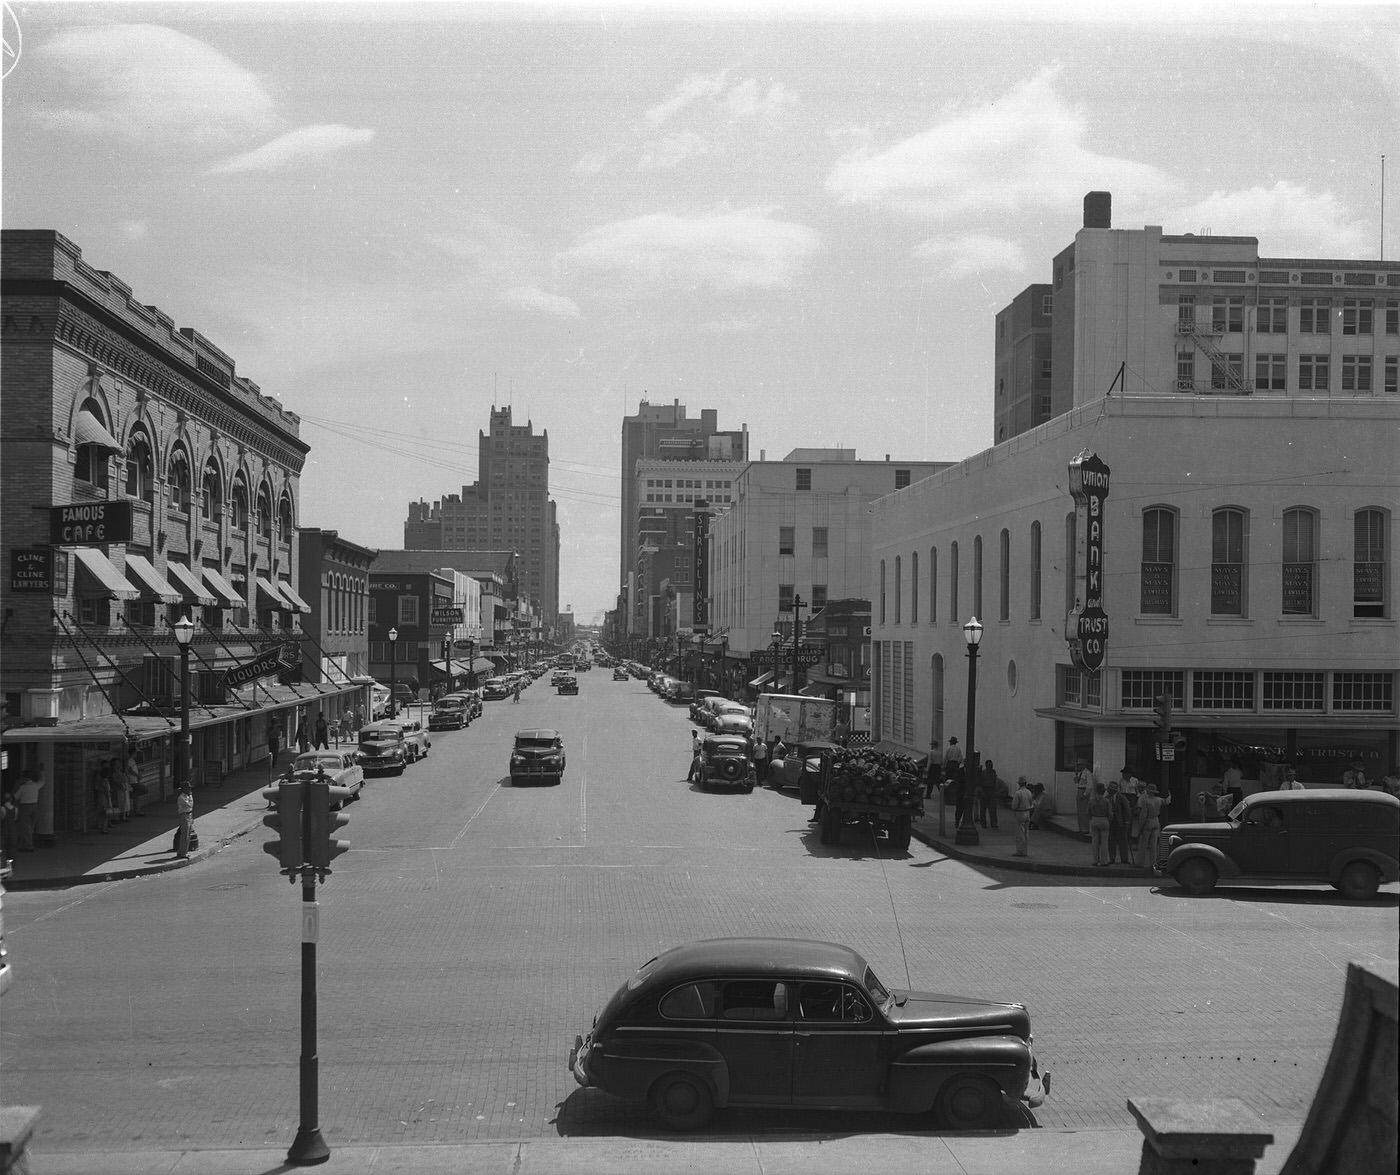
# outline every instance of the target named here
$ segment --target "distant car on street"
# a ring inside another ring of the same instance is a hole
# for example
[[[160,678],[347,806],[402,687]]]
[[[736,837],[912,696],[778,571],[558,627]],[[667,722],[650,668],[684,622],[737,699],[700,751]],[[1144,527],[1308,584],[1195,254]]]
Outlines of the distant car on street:
[[[299,754],[291,765],[291,773],[294,778],[303,782],[319,779],[323,772],[327,783],[347,789],[352,793],[350,800],[358,799],[364,785],[364,772],[357,753],[350,750],[328,750],[322,749]]]
[[[630,678],[627,670],[621,666],[615,666],[612,672],[612,679],[615,681],[626,681]]]
[[[402,775],[409,758],[403,731],[397,720],[383,719],[361,727],[359,735],[358,759],[365,775],[384,773]]]
[[[708,734],[701,741],[701,758],[699,772],[699,783],[702,790],[709,790],[711,785],[717,783],[738,788],[745,792],[753,792],[756,780],[756,774],[748,753],[748,740],[740,736]]]
[[[609,999],[586,1034],[576,1037],[568,1062],[577,1083],[631,1101],[646,1102],[663,1126],[691,1132],[703,1128],[719,1106],[765,1106],[896,1112],[929,1116],[939,1128],[952,1131],[988,1130],[1004,1123],[1008,1102],[1037,1107],[1049,1093],[1049,1074],[1041,1072],[1032,1044],[1029,1013],[1023,1004],[886,987],[856,950],[833,943],[767,938],[726,938],[677,946],[644,963]]]
[[[559,695],[577,695],[579,691],[579,685],[576,677],[571,674],[566,674],[557,682],[557,691]]]
[[[510,697],[514,683],[504,677],[499,676],[488,679],[483,686],[483,700],[499,700]]]
[[[420,720],[399,718],[395,720],[402,730],[409,762],[414,762],[421,758],[426,757],[431,747],[431,738]]]
[[[566,757],[561,734],[555,729],[529,729],[516,732],[510,760],[510,781],[513,787],[525,780],[560,783],[566,766]]]
[[[437,700],[429,717],[428,726],[429,731],[460,729],[469,725],[472,715],[469,700],[459,695],[450,695]]]

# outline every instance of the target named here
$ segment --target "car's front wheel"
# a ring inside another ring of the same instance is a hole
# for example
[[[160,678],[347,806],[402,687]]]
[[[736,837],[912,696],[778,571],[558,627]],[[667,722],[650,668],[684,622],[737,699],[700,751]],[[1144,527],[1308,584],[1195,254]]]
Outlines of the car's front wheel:
[[[1337,888],[1346,898],[1354,900],[1367,900],[1376,896],[1381,880],[1380,873],[1374,866],[1366,862],[1356,861],[1346,866],[1342,871],[1337,882]]]
[[[653,1114],[666,1127],[679,1131],[696,1131],[706,1125],[712,1116],[714,1107],[712,1095],[703,1081],[693,1075],[685,1073],[672,1073],[662,1076],[652,1087],[650,1101]]]
[[[1004,1112],[1004,1099],[1001,1089],[991,1079],[979,1074],[958,1074],[946,1081],[939,1093],[935,1107],[935,1116],[940,1127],[952,1131],[985,1130],[996,1128],[1002,1120]]]
[[[1198,895],[1207,893],[1214,889],[1218,878],[1218,872],[1213,863],[1202,857],[1196,856],[1188,859],[1176,870],[1175,877],[1179,885],[1190,894]]]

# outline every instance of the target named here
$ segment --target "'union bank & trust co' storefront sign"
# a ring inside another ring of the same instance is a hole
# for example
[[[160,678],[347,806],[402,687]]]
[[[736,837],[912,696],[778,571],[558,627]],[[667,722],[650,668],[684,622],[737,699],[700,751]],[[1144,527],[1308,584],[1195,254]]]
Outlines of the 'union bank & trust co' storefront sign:
[[[1103,546],[1105,511],[1104,507],[1109,491],[1110,469],[1096,455],[1084,450],[1069,463],[1069,486],[1076,508],[1076,604],[1066,627],[1067,642],[1074,665],[1084,673],[1096,673],[1103,664],[1109,632],[1108,618],[1103,607]]]

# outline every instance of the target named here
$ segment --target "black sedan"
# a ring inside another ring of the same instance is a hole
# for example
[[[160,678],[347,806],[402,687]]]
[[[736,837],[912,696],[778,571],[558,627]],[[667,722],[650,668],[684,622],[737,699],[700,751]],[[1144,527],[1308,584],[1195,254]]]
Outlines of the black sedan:
[[[930,1115],[938,1126],[951,1131],[995,1128],[1003,1122],[1008,1099],[1034,1108],[1048,1095],[1050,1074],[1039,1071],[1025,1005],[885,987],[859,953],[842,945],[805,940],[732,938],[702,941],[670,949],[645,963],[609,1000],[586,1035],[577,1037],[568,1062],[577,1082],[627,1100],[646,1101],[659,1121],[671,1129],[693,1131],[704,1127],[717,1107],[748,1106],[878,1110]]]

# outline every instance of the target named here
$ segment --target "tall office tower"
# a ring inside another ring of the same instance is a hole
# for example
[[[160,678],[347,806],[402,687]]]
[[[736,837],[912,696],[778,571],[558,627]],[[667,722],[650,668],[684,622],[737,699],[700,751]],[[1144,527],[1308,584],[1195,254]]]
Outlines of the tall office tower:
[[[404,530],[405,550],[516,551],[519,557],[519,592],[530,600],[547,629],[554,626],[558,608],[559,535],[554,502],[549,497],[549,449],[547,429],[537,436],[530,421],[523,426],[513,425],[511,407],[491,409],[489,432],[479,433],[478,481],[434,503],[410,503]]]
[[[715,409],[702,409],[698,419],[687,417],[686,408],[676,400],[670,405],[653,405],[642,399],[637,414],[624,417],[622,431],[620,584],[625,590],[629,574],[634,571],[640,546],[639,511],[642,505],[636,468],[638,460],[657,459],[668,461],[742,462],[748,459],[748,434],[746,424],[736,431],[719,431]]]

